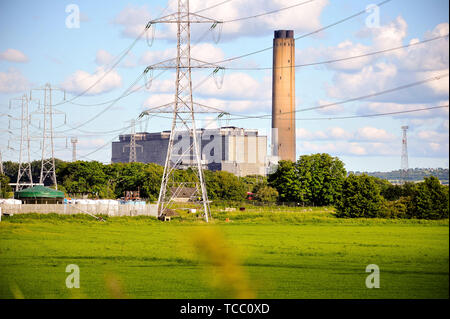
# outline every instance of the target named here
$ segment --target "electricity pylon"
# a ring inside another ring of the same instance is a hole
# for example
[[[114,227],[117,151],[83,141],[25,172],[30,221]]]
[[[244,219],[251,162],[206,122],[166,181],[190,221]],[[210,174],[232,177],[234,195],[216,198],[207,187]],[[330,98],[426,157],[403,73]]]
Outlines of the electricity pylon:
[[[65,96],[65,91],[58,88],[52,88],[48,82],[44,88],[34,89],[33,90],[44,90],[43,108],[33,113],[43,114],[42,143],[42,149],[41,166],[40,179],[39,183],[42,184],[49,178],[57,190],[57,185],[54,150],[54,139],[55,139],[53,127],[53,114],[66,114],[53,108],[52,103],[52,91],[57,90],[64,91],[64,98]],[[31,91],[30,93],[30,100],[31,98]]]
[[[76,137],[72,137],[71,139],[72,147],[72,162],[76,162],[76,157],[77,159],[76,152],[76,144],[78,143],[78,139]]]
[[[17,178],[16,185],[16,192],[21,190],[25,185],[33,186],[32,172],[31,168],[30,149],[30,143],[29,128],[30,122],[28,110],[28,97],[24,94],[19,100],[21,100],[21,135],[20,140],[19,161],[19,165]],[[22,179],[26,180],[27,174],[28,176],[29,183],[22,182]],[[26,161],[23,161],[25,157]]]
[[[177,57],[151,66],[146,67],[145,74],[156,69],[176,69],[175,94],[174,102],[142,112],[141,116],[153,113],[172,113],[172,122],[164,169],[158,201],[158,217],[160,218],[165,215],[179,192],[187,183],[175,181],[174,174],[177,169],[190,167],[196,172],[195,193],[191,196],[201,198],[205,221],[209,222],[210,211],[204,176],[198,137],[195,120],[195,105],[209,110],[205,112],[223,113],[223,111],[212,108],[194,103],[193,98],[191,72],[192,68],[215,68],[214,74],[224,69],[206,62],[191,58],[191,41],[190,27],[192,23],[208,23],[212,25],[211,30],[222,22],[189,12],[189,0],[178,0],[178,12],[166,16],[149,22],[148,27],[154,24],[165,23],[177,23]],[[184,141],[184,147],[174,152],[175,139],[179,140],[180,136]]]
[[[407,140],[407,131],[409,127],[407,126],[402,126],[403,135],[402,138],[402,145],[401,166],[401,179],[402,183],[405,183],[408,178],[408,174],[409,166],[408,161]]]
[[[130,127],[131,131],[130,136],[130,142],[129,144],[124,146],[123,148],[123,152],[125,152],[125,148],[129,147],[129,163],[136,162],[137,162],[137,154],[136,149],[138,146],[141,150],[142,153],[143,151],[143,146],[138,144],[136,144],[136,133],[135,129],[136,125],[136,122],[133,118],[130,122]]]
[[[136,147],[136,143],[135,122],[134,118],[131,122],[131,129],[130,142],[129,149],[130,147],[129,158],[129,162],[137,162]]]

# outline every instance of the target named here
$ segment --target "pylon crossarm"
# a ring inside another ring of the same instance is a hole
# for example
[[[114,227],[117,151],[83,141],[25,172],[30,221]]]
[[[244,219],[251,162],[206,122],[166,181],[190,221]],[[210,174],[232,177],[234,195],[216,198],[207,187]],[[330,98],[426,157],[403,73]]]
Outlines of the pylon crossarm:
[[[167,23],[178,23],[182,24],[189,23],[210,23],[215,24],[224,23],[221,21],[203,16],[195,13],[189,12],[181,12],[180,7],[178,12],[174,13],[149,21],[146,28],[149,28],[152,24]]]
[[[191,62],[190,65],[179,65],[177,64],[177,60],[176,58],[172,58],[152,65],[147,66],[147,67],[144,71],[145,74],[151,70],[172,69],[177,69],[177,68],[186,70],[187,69],[224,69],[224,68],[216,64],[208,62],[193,58],[191,58]]]

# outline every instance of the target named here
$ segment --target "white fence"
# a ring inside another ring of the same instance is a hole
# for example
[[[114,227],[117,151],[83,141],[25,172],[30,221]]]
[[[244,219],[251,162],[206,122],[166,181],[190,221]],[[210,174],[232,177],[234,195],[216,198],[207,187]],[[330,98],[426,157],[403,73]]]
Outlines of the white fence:
[[[38,213],[45,214],[52,213],[69,215],[74,214],[82,214],[86,212],[95,215],[120,216],[157,216],[157,204],[141,204],[137,205],[131,204],[117,204],[115,205],[102,203],[90,204],[79,204],[81,203],[73,204],[6,204],[4,203],[0,205],[3,214],[17,214]]]

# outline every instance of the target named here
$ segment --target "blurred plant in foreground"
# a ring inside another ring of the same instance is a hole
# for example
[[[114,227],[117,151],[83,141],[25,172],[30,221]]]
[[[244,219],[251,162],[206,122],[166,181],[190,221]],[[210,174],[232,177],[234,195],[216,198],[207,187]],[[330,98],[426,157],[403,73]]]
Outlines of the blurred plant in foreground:
[[[206,279],[210,285],[224,295],[225,298],[246,299],[256,298],[256,294],[250,286],[244,270],[238,258],[232,248],[228,246],[224,238],[214,228],[207,228],[205,229],[198,229],[192,236],[193,245],[198,255],[204,263],[207,275]]]

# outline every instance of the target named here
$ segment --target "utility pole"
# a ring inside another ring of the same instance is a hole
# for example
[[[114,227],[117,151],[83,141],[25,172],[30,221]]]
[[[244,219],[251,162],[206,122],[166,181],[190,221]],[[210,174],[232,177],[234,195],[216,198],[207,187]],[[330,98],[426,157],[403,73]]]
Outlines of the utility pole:
[[[408,178],[408,174],[409,166],[408,161],[407,140],[407,131],[409,127],[407,126],[402,126],[403,135],[402,138],[402,145],[401,166],[401,179],[402,183],[406,182]]]
[[[30,121],[28,111],[28,98],[25,94],[20,98],[21,102],[21,135],[20,142],[19,161],[19,165],[17,178],[16,185],[16,192],[21,190],[23,188],[24,184],[32,187],[33,185],[31,166],[30,153],[30,142],[29,129]],[[21,179],[26,179],[28,174],[29,183],[23,183]],[[24,162],[24,158],[26,159]]]
[[[72,147],[72,162],[76,162],[76,144],[78,143],[78,139],[76,137],[72,137],[71,139]]]
[[[189,7],[189,0],[178,0],[178,8],[177,12],[149,22],[148,27],[160,23],[177,23],[177,57],[148,67],[144,72],[152,71],[156,69],[176,69],[175,93],[174,102],[142,112],[141,116],[153,113],[172,113],[172,124],[159,196],[158,201],[158,217],[162,218],[170,208],[181,188],[188,183],[174,181],[173,175],[177,169],[190,167],[196,172],[195,192],[194,196],[201,199],[205,221],[209,222],[210,211],[203,170],[199,143],[194,114],[194,105],[207,109],[212,113],[223,113],[223,111],[208,107],[194,103],[193,98],[191,72],[192,68],[214,68],[214,76],[224,69],[216,65],[191,58],[191,36],[190,27],[192,23],[207,23],[212,25],[210,31],[222,22],[191,13]],[[175,138],[179,144],[180,136],[186,146],[174,153]]]

